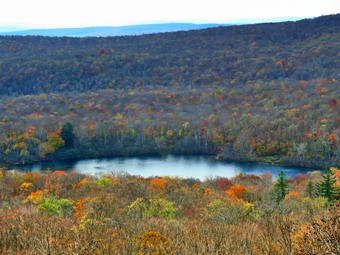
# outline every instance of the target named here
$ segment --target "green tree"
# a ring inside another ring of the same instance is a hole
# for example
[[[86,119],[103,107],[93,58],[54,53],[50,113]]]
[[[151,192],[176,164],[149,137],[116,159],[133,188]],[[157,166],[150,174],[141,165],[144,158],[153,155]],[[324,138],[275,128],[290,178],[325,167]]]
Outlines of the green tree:
[[[68,122],[62,126],[61,133],[61,137],[65,142],[65,147],[69,147],[73,146],[74,138],[75,136],[73,132],[73,127],[72,123]]]
[[[316,196],[316,186],[314,182],[310,181],[309,180],[306,186],[306,195],[311,198],[315,198]]]
[[[73,208],[74,204],[69,200],[67,199],[59,199],[53,196],[51,196],[44,199],[42,204],[39,205],[38,208],[41,211],[46,213],[50,215],[54,215],[59,216],[71,214],[73,212]]]
[[[278,203],[285,198],[285,196],[289,193],[288,182],[287,177],[286,179],[285,173],[281,171],[278,176],[278,180],[276,182],[272,191],[272,195],[276,202]]]
[[[168,201],[162,198],[153,198],[146,200],[142,198],[137,198],[132,204],[127,207],[130,209],[130,212],[134,213],[142,218],[143,217],[157,217],[166,218],[170,219],[175,217],[176,214],[179,209],[175,207],[173,202]]]
[[[340,195],[340,188],[335,186],[336,178],[333,172],[330,168],[327,168],[322,176],[324,180],[317,184],[317,191],[319,196],[325,197],[329,200],[328,201],[332,203],[335,200],[339,199]]]

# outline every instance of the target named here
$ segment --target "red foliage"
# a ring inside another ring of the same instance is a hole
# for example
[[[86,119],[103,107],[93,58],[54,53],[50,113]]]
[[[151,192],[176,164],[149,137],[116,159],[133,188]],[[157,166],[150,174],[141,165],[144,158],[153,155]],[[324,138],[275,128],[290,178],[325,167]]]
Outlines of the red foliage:
[[[267,172],[260,175],[260,177],[261,179],[266,180],[272,180],[272,174]]]
[[[199,206],[189,205],[188,206],[184,206],[183,209],[185,215],[191,218],[196,217],[198,217],[202,215],[202,210]]]
[[[335,99],[331,99],[331,101],[330,99],[328,103],[329,107],[335,107],[337,104],[337,100]]]
[[[300,173],[298,173],[298,176],[297,176],[291,180],[293,180],[297,183],[295,184],[300,184],[306,181],[308,178],[306,175]]]
[[[333,133],[332,132],[329,136],[329,140],[332,145],[336,144],[336,135]]]
[[[217,187],[222,190],[225,191],[231,187],[232,186],[232,182],[229,180],[227,179],[229,178],[219,178],[217,181]]]

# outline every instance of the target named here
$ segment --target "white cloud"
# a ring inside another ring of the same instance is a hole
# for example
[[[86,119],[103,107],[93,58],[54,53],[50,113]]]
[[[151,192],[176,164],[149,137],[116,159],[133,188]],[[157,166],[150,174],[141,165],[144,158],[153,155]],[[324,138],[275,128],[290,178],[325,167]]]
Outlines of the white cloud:
[[[271,0],[236,0],[232,1],[224,0],[195,1],[181,0],[164,1],[158,0],[124,0],[120,1],[114,0],[98,0],[94,1],[78,0],[60,0],[56,1],[44,0],[5,0],[0,6],[0,25],[11,25],[31,27],[73,27],[96,26],[109,26],[144,23],[151,23],[155,21],[186,21],[227,22],[234,19],[261,18],[288,17],[309,17],[330,14],[340,12],[340,1],[336,0],[283,0],[279,1]]]

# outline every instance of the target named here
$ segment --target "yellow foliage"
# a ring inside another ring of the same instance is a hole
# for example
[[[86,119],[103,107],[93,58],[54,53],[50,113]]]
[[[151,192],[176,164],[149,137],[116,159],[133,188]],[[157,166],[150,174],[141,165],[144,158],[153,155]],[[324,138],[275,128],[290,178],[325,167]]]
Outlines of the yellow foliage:
[[[160,233],[152,231],[148,231],[144,233],[144,234],[136,236],[134,241],[133,242],[138,245],[138,246],[140,250],[138,254],[168,254],[169,252],[170,239],[166,237]]]
[[[12,146],[12,149],[15,149],[13,150],[18,149],[22,149],[27,148],[27,144],[23,141],[18,143],[17,143]]]
[[[47,192],[45,191],[39,190],[35,192],[31,192],[29,196],[27,197],[27,201],[32,202],[34,204],[40,204],[45,197]]]
[[[24,182],[32,183],[36,181],[41,179],[42,177],[40,173],[30,172],[25,174],[24,173],[23,178],[22,176]]]
[[[120,120],[124,117],[119,113],[118,113],[115,118],[116,120]]]
[[[167,130],[167,137],[171,137],[173,135],[173,131],[171,130]]]
[[[32,183],[28,183],[24,182],[26,183],[22,183],[20,187],[20,191],[23,192],[28,192],[32,191],[33,187],[33,184]]]
[[[296,232],[292,234],[293,248],[293,254],[339,254],[340,218],[338,212],[332,213],[324,216],[320,219],[315,220],[309,224],[300,225]]]

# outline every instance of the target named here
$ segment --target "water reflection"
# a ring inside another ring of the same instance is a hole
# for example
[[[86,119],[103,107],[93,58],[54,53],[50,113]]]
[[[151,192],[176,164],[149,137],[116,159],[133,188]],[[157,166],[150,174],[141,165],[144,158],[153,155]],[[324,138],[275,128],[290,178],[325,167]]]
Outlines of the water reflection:
[[[157,176],[176,176],[186,178],[198,178],[202,180],[208,177],[220,176],[227,177],[232,177],[242,172],[249,174],[261,174],[267,172],[271,172],[275,178],[280,171],[284,171],[288,177],[297,175],[299,173],[306,173],[312,169],[299,168],[293,167],[286,167],[253,163],[222,162],[214,160],[212,156],[182,156],[166,155],[168,156],[146,157],[120,157],[101,159],[73,160],[61,161],[50,161],[16,167],[23,170],[37,172],[47,170],[77,170],[82,173],[90,174],[94,174],[117,171],[125,171],[130,174],[135,175],[139,175],[144,177]]]

